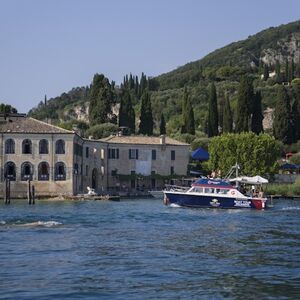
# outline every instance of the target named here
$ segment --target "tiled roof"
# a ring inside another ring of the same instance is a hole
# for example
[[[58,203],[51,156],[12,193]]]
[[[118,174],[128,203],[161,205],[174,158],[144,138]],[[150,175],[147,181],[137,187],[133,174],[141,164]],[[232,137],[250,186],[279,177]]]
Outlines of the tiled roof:
[[[74,132],[61,128],[60,128],[32,118],[24,116],[19,116],[21,117],[7,117],[5,121],[4,118],[1,118],[0,123],[0,132],[3,133],[64,133],[62,134],[68,133],[70,134]]]
[[[122,144],[140,144],[145,145],[143,144],[156,145],[161,145],[161,138],[159,137],[139,136],[112,136],[105,138],[101,139],[101,141],[109,143]],[[171,138],[167,137],[165,139],[165,144],[168,145],[175,145],[188,146],[189,144],[181,142]]]

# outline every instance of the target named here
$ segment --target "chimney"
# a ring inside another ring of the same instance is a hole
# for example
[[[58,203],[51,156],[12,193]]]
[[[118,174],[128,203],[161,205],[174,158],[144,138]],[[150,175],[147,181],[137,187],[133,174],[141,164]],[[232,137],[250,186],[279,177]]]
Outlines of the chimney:
[[[166,136],[165,135],[161,135],[160,138],[160,144],[162,145],[166,145]]]

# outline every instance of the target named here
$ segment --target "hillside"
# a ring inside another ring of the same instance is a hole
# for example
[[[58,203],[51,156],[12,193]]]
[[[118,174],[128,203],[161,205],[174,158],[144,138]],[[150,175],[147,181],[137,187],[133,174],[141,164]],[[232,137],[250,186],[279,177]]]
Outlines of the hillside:
[[[231,104],[234,110],[236,102],[236,97],[240,76],[246,74],[253,78],[254,90],[260,90],[262,94],[263,109],[268,109],[268,122],[264,123],[267,128],[271,126],[272,121],[270,117],[275,101],[277,82],[271,74],[275,69],[275,63],[280,64],[283,82],[287,76],[287,63],[293,63],[293,77],[300,77],[300,20],[288,24],[269,28],[238,42],[234,42],[209,54],[202,59],[189,63],[174,70],[151,79],[150,89],[154,119],[158,126],[162,111],[167,121],[168,134],[176,134],[181,126],[180,118],[183,86],[187,86],[190,94],[195,113],[195,119],[197,130],[204,131],[207,118],[207,105],[208,95],[207,86],[212,80],[216,84],[219,104],[221,107],[225,94],[229,95]],[[56,98],[50,99],[45,103],[41,102],[37,107],[31,110],[29,114],[39,119],[50,119],[55,123],[67,122],[79,120],[88,122],[87,116],[89,104],[88,87],[77,88]],[[263,81],[262,77],[266,64],[269,68],[270,78]],[[139,117],[139,98],[137,97],[135,102],[136,116]],[[117,96],[119,87],[115,87]]]

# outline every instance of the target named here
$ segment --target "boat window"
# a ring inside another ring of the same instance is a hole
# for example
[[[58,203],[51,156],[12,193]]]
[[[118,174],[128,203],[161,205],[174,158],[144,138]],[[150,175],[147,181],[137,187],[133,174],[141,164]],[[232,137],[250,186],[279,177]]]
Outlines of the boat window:
[[[210,188],[205,188],[204,191],[206,193],[210,193]]]
[[[221,192],[223,194],[228,194],[229,190],[227,189],[222,189]]]
[[[197,189],[196,187],[194,191],[199,193],[203,193],[203,188],[197,187]]]

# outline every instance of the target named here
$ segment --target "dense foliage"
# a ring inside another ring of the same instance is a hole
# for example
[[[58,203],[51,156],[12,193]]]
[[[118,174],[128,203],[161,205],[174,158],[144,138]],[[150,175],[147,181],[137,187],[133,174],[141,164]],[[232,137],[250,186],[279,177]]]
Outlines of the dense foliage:
[[[294,108],[299,106],[300,89],[295,88],[300,76],[299,56],[291,54],[289,47],[292,38],[297,38],[300,26],[300,21],[285,25],[268,29],[249,37],[245,40],[233,43],[211,53],[200,60],[189,63],[170,72],[154,78],[148,78],[143,72],[140,77],[131,74],[125,75],[122,83],[118,86],[111,82],[103,75],[96,74],[90,87],[75,88],[71,91],[53,99],[41,101],[37,108],[33,109],[29,114],[39,119],[64,124],[76,119],[88,122],[89,118],[84,119],[84,115],[90,110],[90,126],[106,122],[115,122],[120,108],[119,126],[130,126],[133,133],[139,116],[143,117],[141,110],[141,95],[148,89],[151,102],[154,134],[159,134],[162,115],[167,134],[179,139],[192,142],[205,133],[211,136],[223,132],[230,132],[234,129],[239,132],[252,130],[257,133],[262,132],[261,123],[262,114],[266,108],[275,108],[278,85],[284,84],[290,99],[291,124],[293,128],[293,135],[291,143],[299,139],[299,122],[300,110]],[[185,86],[188,92],[188,99],[191,108],[189,113],[183,112],[183,96]],[[194,129],[186,135],[181,133],[187,131],[183,125],[188,121],[192,121]],[[210,109],[211,94],[217,101],[217,109]],[[265,53],[271,53],[269,62],[263,58]],[[211,134],[211,123],[214,124],[215,133]],[[271,122],[266,131],[272,134]],[[210,93],[213,85],[215,89],[215,94]]]
[[[2,114],[17,113],[17,109],[8,104],[1,103],[0,106],[0,113]]]
[[[246,133],[234,134],[231,133],[212,138],[209,144],[209,150],[210,156],[209,165],[212,170],[220,170],[222,175],[225,176],[232,166],[238,163],[240,167],[240,174],[247,174],[248,176],[255,175],[261,175],[272,174],[276,171],[277,165],[276,161],[280,156],[280,145],[274,138],[267,134],[256,135],[255,133],[250,132]]]

